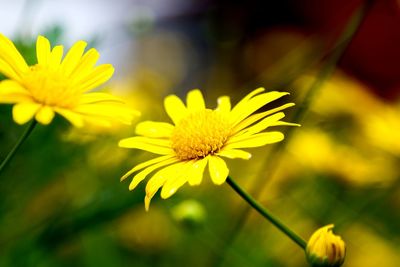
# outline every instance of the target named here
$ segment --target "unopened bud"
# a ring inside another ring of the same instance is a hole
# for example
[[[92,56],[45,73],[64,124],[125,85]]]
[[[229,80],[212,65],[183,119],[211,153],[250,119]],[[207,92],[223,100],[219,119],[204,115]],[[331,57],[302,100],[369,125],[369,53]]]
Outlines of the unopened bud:
[[[316,267],[338,267],[342,265],[344,261],[346,251],[345,244],[341,237],[333,234],[332,230],[334,226],[333,224],[322,227],[316,231],[315,231],[307,243],[306,252],[307,259],[311,266]]]

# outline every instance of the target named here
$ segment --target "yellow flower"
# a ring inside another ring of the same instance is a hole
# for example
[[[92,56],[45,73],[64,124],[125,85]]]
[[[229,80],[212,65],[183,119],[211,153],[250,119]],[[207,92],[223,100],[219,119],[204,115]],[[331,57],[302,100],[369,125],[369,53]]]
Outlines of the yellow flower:
[[[307,258],[312,267],[338,267],[342,265],[344,261],[346,249],[345,244],[341,237],[333,234],[332,230],[335,225],[331,224],[321,228],[314,232],[307,244],[306,251]]]
[[[107,93],[95,92],[87,93],[91,90],[109,80],[113,74],[114,68],[109,64],[95,66],[100,54],[93,48],[84,53],[87,42],[79,41],[74,44],[63,59],[63,46],[58,45],[51,49],[49,40],[42,36],[37,37],[36,50],[38,64],[29,67],[10,39],[0,34],[0,72],[9,78],[0,83],[0,103],[6,103],[15,104],[12,111],[14,121],[19,124],[23,124],[34,118],[39,122],[45,125],[49,124],[57,112],[77,127],[81,127],[86,123],[103,126],[108,126],[114,121],[130,124],[132,118],[137,112],[128,109],[120,99]]]
[[[187,182],[192,186],[201,184],[204,170],[207,164],[211,179],[217,185],[224,183],[230,171],[222,157],[233,158],[249,159],[251,154],[241,149],[261,146],[278,142],[284,139],[284,135],[279,131],[261,132],[271,126],[286,125],[298,125],[280,121],[285,115],[280,111],[294,105],[293,103],[288,103],[270,110],[254,114],[253,113],[268,103],[289,93],[275,91],[264,93],[264,88],[259,88],[250,93],[232,108],[229,97],[223,96],[218,99],[218,107],[214,110],[206,108],[202,94],[199,90],[192,90],[187,95],[187,106],[176,95],[171,95],[165,98],[164,104],[166,111],[173,123],[147,121],[140,123],[136,126],[136,134],[141,135],[124,139],[119,142],[120,147],[141,149],[157,154],[161,156],[137,165],[124,175],[121,181],[137,171],[128,189],[132,190],[151,173],[159,169],[148,182],[146,186],[145,206],[148,211],[151,199],[162,186],[161,197],[165,199],[172,195]]]

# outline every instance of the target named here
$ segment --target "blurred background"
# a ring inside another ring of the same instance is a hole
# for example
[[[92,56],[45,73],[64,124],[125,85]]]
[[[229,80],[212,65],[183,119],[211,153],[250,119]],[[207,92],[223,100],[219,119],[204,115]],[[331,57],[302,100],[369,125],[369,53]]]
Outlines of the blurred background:
[[[38,34],[46,35],[53,44],[63,44],[68,47],[77,40],[86,40],[101,53],[100,63],[113,63],[116,74],[104,89],[122,97],[134,108],[142,112],[141,120],[168,121],[162,105],[164,96],[173,93],[183,98],[190,89],[201,88],[209,108],[215,107],[217,96],[229,95],[234,103],[257,87],[291,92],[283,101],[298,104],[287,112],[287,122],[296,117],[303,126],[292,130],[282,143],[251,150],[253,156],[250,161],[233,160],[229,162],[231,176],[274,213],[306,239],[319,227],[333,222],[348,247],[345,266],[360,267],[379,266],[400,267],[400,67],[400,0],[368,1],[370,6],[359,28],[336,66],[327,60],[347,22],[366,0],[284,0],[280,1],[174,0],[92,0],[82,1],[18,0],[10,1],[0,0],[0,32],[12,39],[30,64],[36,64],[35,43]],[[129,169],[153,155],[136,150],[128,150],[117,147],[118,140],[134,134],[134,126],[121,126],[108,129],[75,129],[62,119],[58,117],[50,126],[38,126],[0,177],[0,266],[232,266],[307,266],[303,251],[255,212],[246,209],[246,205],[227,185],[213,186],[207,176],[199,187],[185,186],[172,198],[162,202],[157,194],[148,213],[143,209],[144,185],[130,193],[128,189],[128,181],[120,183],[119,178]],[[12,122],[10,105],[0,105],[0,159],[4,158],[25,128]],[[308,94],[313,83],[322,81],[321,72],[330,63],[336,70],[315,89],[311,99]],[[301,117],[297,116],[300,108],[306,110]],[[285,133],[289,129],[277,128]]]

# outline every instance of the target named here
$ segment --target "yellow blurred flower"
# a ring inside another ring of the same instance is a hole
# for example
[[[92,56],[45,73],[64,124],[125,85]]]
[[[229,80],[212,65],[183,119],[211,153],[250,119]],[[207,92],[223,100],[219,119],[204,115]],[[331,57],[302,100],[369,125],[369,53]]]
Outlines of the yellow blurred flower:
[[[131,191],[152,172],[161,168],[148,182],[146,186],[145,207],[149,208],[150,200],[162,186],[161,197],[165,199],[170,197],[182,186],[187,182],[192,186],[201,184],[204,170],[207,164],[212,182],[219,185],[225,182],[229,172],[228,168],[222,157],[233,158],[249,159],[252,154],[240,148],[260,147],[264,145],[278,142],[284,139],[284,135],[279,131],[261,132],[269,127],[281,125],[298,125],[281,121],[285,114],[279,111],[295,105],[291,102],[273,109],[259,113],[252,114],[268,103],[288,94],[289,93],[275,91],[264,93],[265,88],[259,88],[250,93],[231,109],[230,97],[224,96],[218,98],[218,107],[214,110],[206,108],[202,94],[199,90],[193,90],[187,93],[187,106],[174,94],[165,98],[164,105],[167,113],[174,123],[146,121],[138,124],[136,130],[137,136],[124,139],[119,142],[119,147],[134,148],[148,151],[162,156],[156,158],[137,165],[123,176],[122,180],[139,171],[134,177],[129,187]]]
[[[319,229],[313,233],[307,244],[306,251],[306,255],[309,262],[313,267],[338,267],[342,265],[344,261],[346,252],[346,247],[344,242],[341,237],[333,234],[332,231],[334,225],[330,224]]]
[[[29,67],[10,39],[0,34],[0,72],[9,78],[0,83],[0,103],[9,103],[14,104],[12,113],[14,121],[19,124],[23,124],[34,118],[42,124],[47,125],[53,120],[55,113],[60,114],[77,127],[81,127],[86,123],[102,126],[110,126],[112,121],[118,121],[126,124],[130,124],[133,116],[138,112],[128,109],[120,99],[107,93],[96,92],[88,93],[88,92],[109,80],[113,74],[114,68],[109,64],[104,64],[94,67],[99,57],[99,53],[93,48],[84,53],[87,42],[79,41],[74,44],[63,59],[63,46],[58,45],[51,49],[49,40],[42,36],[37,37],[36,50],[38,63]]]

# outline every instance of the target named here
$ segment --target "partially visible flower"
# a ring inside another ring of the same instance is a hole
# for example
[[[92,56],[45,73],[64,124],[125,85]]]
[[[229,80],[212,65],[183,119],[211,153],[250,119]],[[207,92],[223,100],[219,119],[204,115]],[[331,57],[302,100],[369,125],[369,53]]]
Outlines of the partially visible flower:
[[[335,225],[331,224],[319,229],[313,233],[307,244],[306,251],[306,255],[309,262],[313,267],[338,267],[342,265],[345,259],[346,247],[344,242],[341,237],[333,234],[332,231]]]
[[[12,113],[14,121],[19,124],[23,124],[34,118],[42,124],[47,125],[53,120],[55,113],[60,114],[77,127],[81,127],[86,123],[102,126],[110,126],[112,121],[118,121],[129,125],[133,117],[137,112],[127,108],[123,102],[118,98],[109,94],[100,92],[88,92],[109,80],[115,71],[111,64],[104,64],[94,67],[99,57],[99,53],[93,48],[84,53],[87,43],[83,41],[77,41],[63,58],[63,46],[58,45],[51,49],[49,40],[42,36],[37,37],[36,50],[38,64],[29,67],[10,39],[0,34],[0,72],[9,78],[0,83],[0,103],[7,103],[14,104]]]
[[[136,132],[139,136],[124,139],[119,142],[119,147],[134,148],[144,150],[157,154],[161,156],[138,165],[125,174],[121,179],[122,180],[137,172],[128,188],[132,190],[151,173],[159,169],[148,182],[146,186],[145,207],[149,208],[150,200],[162,186],[161,197],[165,199],[170,197],[182,186],[187,182],[192,186],[201,184],[204,170],[207,165],[213,183],[219,185],[225,182],[229,172],[228,168],[222,157],[248,159],[252,157],[250,153],[241,149],[261,146],[282,141],[285,135],[277,131],[262,132],[269,127],[283,125],[298,125],[281,121],[285,114],[279,111],[295,105],[291,102],[273,109],[254,114],[258,110],[265,105],[289,93],[275,91],[264,93],[265,88],[259,88],[250,93],[232,108],[229,97],[223,96],[218,99],[218,107],[214,110],[206,108],[202,94],[199,90],[193,90],[188,93],[186,107],[177,96],[173,95],[166,97],[164,104],[167,113],[172,120],[174,124],[162,122],[145,121],[136,125]]]

